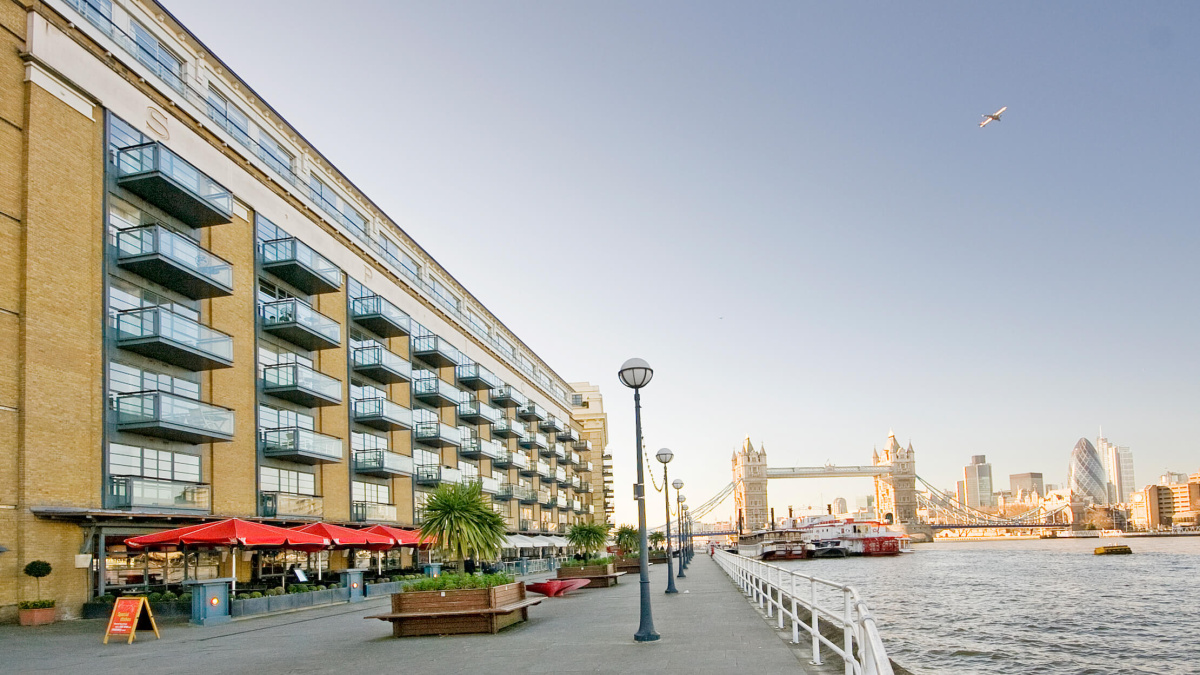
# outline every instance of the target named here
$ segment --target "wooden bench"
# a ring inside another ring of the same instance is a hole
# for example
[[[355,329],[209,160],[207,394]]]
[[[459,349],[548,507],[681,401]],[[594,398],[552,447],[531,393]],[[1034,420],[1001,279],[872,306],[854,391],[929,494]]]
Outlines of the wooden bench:
[[[399,612],[363,617],[391,622],[393,626],[393,635],[397,637],[470,633],[496,633],[503,628],[518,622],[528,620],[528,607],[542,603],[543,598],[526,598],[493,608],[452,609],[427,611]]]
[[[595,575],[575,577],[581,579],[586,579],[590,582],[583,588],[604,588],[617,585],[619,577],[628,573],[623,571],[619,571],[609,574]]]

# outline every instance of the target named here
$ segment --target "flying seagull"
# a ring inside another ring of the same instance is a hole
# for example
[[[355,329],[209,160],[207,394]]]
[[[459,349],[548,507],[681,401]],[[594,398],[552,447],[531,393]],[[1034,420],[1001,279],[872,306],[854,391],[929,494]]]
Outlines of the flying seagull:
[[[978,124],[981,129],[991,122],[997,122],[1001,121],[1001,115],[1007,110],[1007,106],[1004,106],[993,114],[983,114],[983,120]]]

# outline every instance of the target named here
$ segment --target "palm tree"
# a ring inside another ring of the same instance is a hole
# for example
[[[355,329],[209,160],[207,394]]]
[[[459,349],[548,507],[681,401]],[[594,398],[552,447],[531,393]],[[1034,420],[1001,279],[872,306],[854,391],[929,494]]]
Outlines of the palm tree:
[[[658,549],[662,545],[665,540],[665,534],[660,531],[652,532],[648,537],[648,541],[653,548]]]
[[[499,555],[505,536],[506,527],[503,518],[493,511],[483,496],[480,483],[472,482],[467,484],[441,484],[429,497],[424,506],[424,516],[420,532],[422,537],[435,538],[438,547],[448,559],[458,560],[460,571],[465,560],[473,555],[478,560],[495,558]]]
[[[617,530],[615,534],[615,542],[622,556],[628,556],[631,552],[640,549],[640,538],[639,531],[631,525],[622,525]]]
[[[583,550],[584,561],[588,559],[589,554],[594,554],[605,546],[609,530],[609,524],[593,522],[591,523],[578,523],[572,526],[565,537],[574,546]]]

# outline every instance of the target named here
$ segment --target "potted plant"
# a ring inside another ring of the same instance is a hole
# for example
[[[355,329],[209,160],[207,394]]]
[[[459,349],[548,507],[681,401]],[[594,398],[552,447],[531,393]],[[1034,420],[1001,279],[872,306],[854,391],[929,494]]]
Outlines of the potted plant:
[[[397,637],[424,635],[491,633],[528,618],[524,584],[505,574],[480,575],[464,574],[444,574],[405,583],[403,591],[392,595],[392,615],[375,617],[393,622],[393,635]],[[424,515],[420,532],[422,540],[434,540],[444,559],[457,561],[460,571],[467,559],[492,560],[499,555],[505,536],[505,523],[484,498],[478,481],[466,484],[442,484],[430,495],[424,506]],[[463,614],[474,610],[480,614]]]
[[[568,561],[557,570],[557,578],[599,577],[613,574],[615,570],[612,557],[608,557],[589,561],[590,557],[604,547],[609,529],[608,524],[596,523],[580,523],[572,526],[567,535],[567,539],[575,547],[582,550],[583,561]],[[596,583],[595,588],[610,585]],[[593,587],[593,583],[589,583],[589,587]]]
[[[649,561],[653,562],[657,561],[661,562],[665,562],[666,558],[666,553],[664,543],[666,538],[664,533],[659,531],[648,534],[648,543],[650,548],[649,555]]]
[[[639,530],[630,525],[620,525],[615,534],[615,542],[618,553],[616,564],[617,569],[627,570],[639,568],[640,539]]]
[[[19,602],[18,607],[19,623],[23,626],[33,626],[53,623],[55,619],[55,600],[41,600],[40,580],[51,573],[52,569],[51,564],[45,561],[36,560],[27,564],[23,570],[25,575],[35,578],[37,582],[37,600]]]

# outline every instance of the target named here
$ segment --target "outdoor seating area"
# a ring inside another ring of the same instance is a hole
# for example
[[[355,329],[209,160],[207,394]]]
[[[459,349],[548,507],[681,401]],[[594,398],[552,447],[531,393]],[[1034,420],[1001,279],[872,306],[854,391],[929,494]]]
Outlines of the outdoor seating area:
[[[519,582],[485,589],[472,589],[397,593],[392,595],[392,609],[390,613],[365,617],[393,623],[393,637],[482,633],[495,633],[508,626],[528,620],[528,608],[541,602],[542,598],[527,598],[525,583]]]

